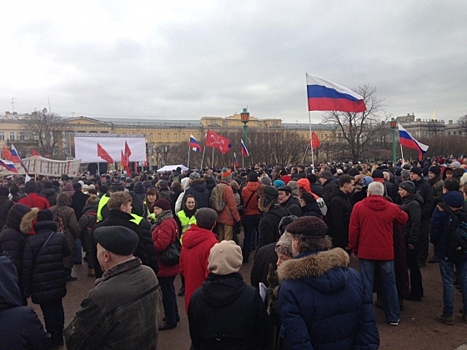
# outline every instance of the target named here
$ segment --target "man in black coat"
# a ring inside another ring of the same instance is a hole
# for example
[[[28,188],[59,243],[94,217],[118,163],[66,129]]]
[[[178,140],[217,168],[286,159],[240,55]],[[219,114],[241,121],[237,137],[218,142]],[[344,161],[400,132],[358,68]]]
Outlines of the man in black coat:
[[[320,173],[319,181],[323,187],[323,192],[322,197],[328,207],[330,203],[332,196],[338,191],[339,187],[334,177],[330,171],[329,170],[325,170]]]
[[[332,198],[329,204],[327,204],[328,208],[327,214],[325,218],[326,223],[328,226],[328,234],[332,239],[333,247],[339,247],[345,249],[348,244],[348,235],[350,218],[352,207],[350,196],[354,189],[354,179],[350,175],[344,174],[339,177],[339,190]]]
[[[72,202],[71,206],[73,209],[75,213],[78,222],[82,215],[82,210],[86,204],[87,199],[90,197],[88,194],[84,194],[82,191],[82,187],[80,183],[76,182],[77,183],[73,183],[74,194],[71,196]]]
[[[259,208],[263,215],[260,220],[258,228],[258,248],[277,241],[279,237],[279,223],[282,218],[290,214],[288,210],[280,205],[277,201],[278,195],[278,190],[272,186],[266,186],[262,195],[260,195]]]
[[[420,240],[420,249],[418,253],[418,262],[420,267],[424,267],[428,256],[429,243],[430,223],[432,213],[435,205],[434,202],[434,196],[433,191],[429,183],[424,180],[422,173],[422,169],[414,166],[410,171],[410,180],[415,184],[416,190],[421,196],[423,199],[422,211],[422,215],[420,229],[421,233]]]
[[[293,215],[298,216],[296,217],[302,216],[302,210],[301,208],[299,199],[293,196],[292,193],[292,188],[289,186],[285,185],[278,188],[278,201],[281,206],[285,208]]]
[[[95,273],[98,278],[102,276],[102,271],[98,262],[96,246],[97,242],[94,236],[94,232],[98,227],[111,226],[123,226],[128,228],[138,234],[139,242],[134,254],[137,257],[142,261],[143,265],[147,265],[157,272],[157,260],[153,242],[151,236],[150,225],[145,219],[132,213],[132,203],[133,199],[129,192],[122,191],[112,193],[110,198],[107,203],[109,211],[108,217],[103,221],[93,226],[92,243],[92,256]]]
[[[6,222],[7,216],[9,209],[15,204],[9,198],[9,191],[8,187],[2,186],[0,188],[0,230],[2,229]]]
[[[269,343],[271,326],[266,311],[265,305],[256,289],[246,284],[238,271],[242,265],[243,259],[241,248],[234,242],[227,239],[211,247],[208,265],[209,275],[201,287],[195,291],[191,298],[188,311],[190,334],[193,349],[265,349]]]

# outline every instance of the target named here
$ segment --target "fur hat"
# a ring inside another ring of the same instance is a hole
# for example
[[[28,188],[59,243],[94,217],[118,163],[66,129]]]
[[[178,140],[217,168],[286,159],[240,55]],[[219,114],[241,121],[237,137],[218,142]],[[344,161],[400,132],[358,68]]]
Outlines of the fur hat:
[[[165,199],[159,199],[154,203],[154,207],[157,207],[165,211],[171,209],[171,205],[169,201]]]
[[[439,176],[441,172],[441,170],[439,166],[433,166],[429,168],[429,172],[432,172],[435,176]]]
[[[232,174],[228,169],[224,168],[223,167],[221,175],[221,179],[224,181],[231,180],[232,176]]]
[[[130,229],[123,226],[106,226],[97,228],[94,233],[97,241],[103,248],[115,254],[122,256],[127,256],[133,254],[137,246],[139,241],[139,237],[135,232]]]
[[[422,177],[422,169],[418,167],[415,167],[415,166],[411,168],[410,171],[412,173],[414,173],[421,177]]]
[[[408,192],[408,193],[413,194],[414,194],[416,190],[415,185],[412,181],[404,181],[399,184],[399,188],[401,188]]]
[[[292,244],[292,236],[289,232],[285,232],[279,239],[275,246],[275,249],[276,253],[280,253],[287,256],[292,257],[292,252],[291,248]]]
[[[242,266],[243,258],[241,248],[234,241],[230,240],[224,240],[219,243],[217,243],[211,248],[210,253],[208,260],[208,270],[213,273],[219,275],[226,275],[238,272]]]
[[[326,224],[322,219],[312,216],[303,216],[305,217],[300,217],[295,220],[287,226],[286,231],[294,235],[300,235],[305,236],[311,238],[322,238],[326,236],[328,228]]]

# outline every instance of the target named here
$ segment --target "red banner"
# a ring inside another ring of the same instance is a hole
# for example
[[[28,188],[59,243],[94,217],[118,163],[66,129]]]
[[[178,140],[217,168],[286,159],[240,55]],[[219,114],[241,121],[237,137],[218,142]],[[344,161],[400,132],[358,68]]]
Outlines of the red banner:
[[[113,158],[109,155],[107,151],[98,143],[97,144],[97,153],[98,157],[102,158],[103,159],[107,162],[111,164],[115,163],[114,162]]]
[[[316,133],[314,132],[312,132],[312,139],[310,141],[311,146],[312,144],[312,149],[315,149],[319,147],[320,145],[320,141]]]
[[[222,154],[226,154],[230,149],[231,147],[230,140],[210,130],[208,130],[206,140],[206,144],[205,142],[206,147],[212,147],[218,149]]]

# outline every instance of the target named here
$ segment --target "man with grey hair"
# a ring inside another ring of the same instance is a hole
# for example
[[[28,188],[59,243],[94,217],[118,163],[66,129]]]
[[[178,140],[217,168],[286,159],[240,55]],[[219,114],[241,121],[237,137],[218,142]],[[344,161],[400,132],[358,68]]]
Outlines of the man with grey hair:
[[[319,218],[311,216],[299,217],[288,225],[285,234],[292,234],[291,248],[293,259],[282,262],[278,268],[278,272],[280,283],[278,295],[278,301],[281,318],[281,334],[284,334],[288,346],[292,349],[353,349],[358,348],[377,349],[379,345],[379,338],[372,301],[364,291],[364,285],[362,279],[356,271],[349,266],[349,255],[341,248],[331,249],[332,245],[331,240],[327,234],[327,226],[324,221]]]
[[[373,182],[368,185],[367,198],[355,204],[351,215],[349,229],[349,247],[355,256],[359,257],[359,266],[368,299],[373,300],[374,275],[376,268],[380,272],[382,283],[382,294],[384,298],[384,310],[387,322],[391,325],[398,326],[400,318],[400,310],[395,278],[394,261],[394,250],[393,227],[394,222],[405,224],[408,220],[408,215],[400,208],[383,197],[384,191],[384,185],[378,182]]]

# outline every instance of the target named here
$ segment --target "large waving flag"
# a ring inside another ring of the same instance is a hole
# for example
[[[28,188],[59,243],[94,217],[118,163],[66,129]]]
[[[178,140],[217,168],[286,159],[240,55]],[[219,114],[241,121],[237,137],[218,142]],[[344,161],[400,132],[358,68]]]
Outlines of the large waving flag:
[[[129,161],[129,159],[132,153],[130,148],[126,140],[125,141],[125,156],[127,160],[128,163]]]
[[[202,149],[199,143],[198,142],[192,134],[190,134],[190,138],[189,147],[194,151],[197,153],[202,153]]]
[[[3,146],[1,157],[3,159],[7,160],[11,160],[12,158],[12,154],[10,150],[5,146]]]
[[[313,150],[319,147],[320,145],[320,140],[315,132],[312,132],[312,137],[310,141],[310,143],[312,147]]]
[[[14,163],[5,161],[1,159],[0,160],[0,166],[5,168],[9,171],[16,173],[18,173],[18,171],[14,165]]]
[[[231,148],[230,140],[210,130],[208,130],[206,138],[206,143],[204,144],[208,147],[210,147],[217,148],[222,154],[226,154]]]
[[[419,160],[421,160],[428,149],[430,147],[416,140],[408,131],[403,128],[401,124],[398,124],[399,135],[400,139],[400,144],[405,147],[417,150],[418,154]]]
[[[25,165],[21,159],[21,158],[18,151],[16,149],[14,145],[12,143],[11,148],[11,161],[15,163],[20,163],[24,170],[25,170],[26,174],[29,174],[28,170]]]
[[[351,90],[345,87],[318,77],[311,75],[307,73],[307,85],[308,107],[309,111],[330,111],[353,112],[362,112],[366,111],[366,108],[363,97]]]
[[[97,153],[98,157],[102,158],[103,159],[107,162],[111,164],[115,163],[113,159],[106,150],[98,143],[97,144]]]
[[[249,157],[249,153],[245,145],[243,140],[241,138],[241,148],[243,157]]]

